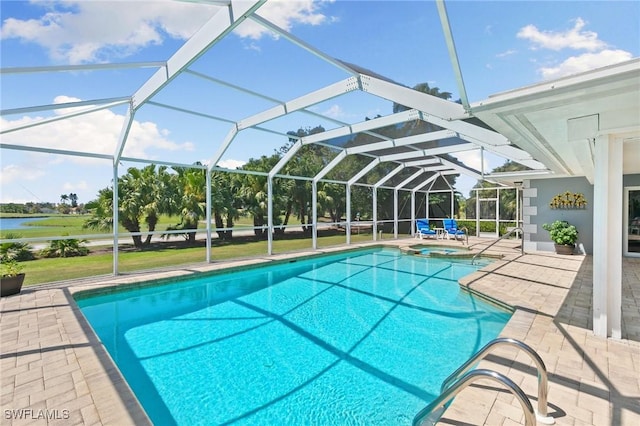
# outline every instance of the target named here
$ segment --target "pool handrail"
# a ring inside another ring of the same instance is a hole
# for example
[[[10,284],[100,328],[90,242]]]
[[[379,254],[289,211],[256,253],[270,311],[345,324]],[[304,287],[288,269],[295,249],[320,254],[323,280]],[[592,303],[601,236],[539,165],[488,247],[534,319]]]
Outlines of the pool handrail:
[[[515,227],[505,234],[501,236],[490,244],[482,249],[472,257],[471,264],[473,265],[476,258],[482,254],[485,251],[503,239],[509,236],[515,232],[518,231],[524,233],[523,228],[521,227]],[[521,255],[524,255],[524,240],[521,245]]]
[[[469,371],[437,398],[419,412],[414,418],[412,424],[414,426],[421,426],[423,422],[429,419],[429,415],[438,409],[443,410],[448,402],[456,396],[459,392],[479,379],[487,379],[495,381],[505,386],[516,398],[519,402],[523,410],[525,418],[525,426],[535,426],[536,422],[533,408],[527,396],[517,384],[507,377],[500,373],[491,370],[481,369]],[[435,425],[435,422],[430,423]]]
[[[537,369],[538,387],[538,407],[536,411],[536,416],[537,420],[544,424],[554,424],[555,420],[548,415],[547,405],[548,387],[548,374],[544,362],[533,348],[521,341],[511,338],[502,337],[494,339],[488,343],[471,357],[447,378],[443,382],[441,388],[441,392],[445,392],[448,388],[450,388],[457,379],[469,370],[478,362],[490,354],[492,350],[499,346],[507,345],[515,347],[523,351],[528,354],[535,364]]]

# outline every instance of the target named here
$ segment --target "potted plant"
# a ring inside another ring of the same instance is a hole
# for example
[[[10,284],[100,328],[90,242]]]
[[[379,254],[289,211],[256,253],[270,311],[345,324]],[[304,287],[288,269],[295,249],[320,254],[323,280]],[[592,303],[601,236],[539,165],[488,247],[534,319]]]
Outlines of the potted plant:
[[[573,254],[576,242],[578,238],[578,232],[575,226],[570,224],[566,221],[557,220],[550,224],[546,223],[542,225],[543,229],[549,231],[550,236],[555,245],[556,254]]]
[[[10,295],[20,293],[25,276],[25,274],[21,271],[25,268],[14,259],[5,259],[0,264],[0,297],[8,296]]]

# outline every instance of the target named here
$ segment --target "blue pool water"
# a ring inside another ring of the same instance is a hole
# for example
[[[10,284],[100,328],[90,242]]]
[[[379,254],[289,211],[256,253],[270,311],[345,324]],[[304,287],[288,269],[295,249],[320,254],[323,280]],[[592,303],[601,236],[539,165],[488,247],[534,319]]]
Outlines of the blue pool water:
[[[77,296],[79,305],[155,425],[204,425],[225,424],[408,425],[416,413],[438,395],[441,382],[479,348],[498,335],[512,314],[460,289],[457,279],[477,269],[467,263],[406,255],[394,250],[378,249],[346,253],[162,284],[106,294]]]
[[[451,253],[457,253],[468,252],[468,250],[464,250],[452,248],[444,248],[434,247],[432,248],[425,248],[420,250],[420,254],[427,255],[433,252],[440,253],[448,254]]]

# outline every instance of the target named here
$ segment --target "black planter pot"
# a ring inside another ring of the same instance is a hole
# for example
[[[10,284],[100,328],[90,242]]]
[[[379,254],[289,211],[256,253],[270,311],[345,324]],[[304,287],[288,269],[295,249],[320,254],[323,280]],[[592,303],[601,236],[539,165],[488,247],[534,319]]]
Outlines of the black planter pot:
[[[4,276],[0,277],[0,297],[2,297],[20,293],[24,280],[26,274],[22,273],[14,276]]]
[[[558,254],[565,255],[572,255],[574,251],[575,247],[575,245],[568,245],[554,244],[556,253]]]

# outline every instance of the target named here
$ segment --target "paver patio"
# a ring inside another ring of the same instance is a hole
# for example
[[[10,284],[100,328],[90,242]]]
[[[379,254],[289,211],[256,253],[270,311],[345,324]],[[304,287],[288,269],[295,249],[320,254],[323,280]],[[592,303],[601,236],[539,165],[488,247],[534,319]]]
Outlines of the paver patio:
[[[540,252],[521,255],[514,242],[503,242],[491,248],[490,253],[502,253],[504,258],[465,278],[462,285],[516,307],[516,311],[501,336],[517,338],[537,350],[549,370],[549,413],[559,425],[640,425],[640,259],[625,258],[623,268],[623,340],[596,338],[591,331],[591,256],[563,256]],[[75,292],[86,289],[147,280],[301,255],[297,253],[150,273],[56,283],[24,289],[20,295],[5,297],[0,300],[0,349],[2,425],[64,424],[69,425],[105,425],[150,424],[149,420],[104,348],[82,316],[72,297]],[[515,398],[491,382],[480,381],[461,392],[441,419],[440,424],[508,425],[525,423],[522,410]],[[537,377],[534,365],[528,357],[509,347],[497,350],[479,365],[505,374],[517,383],[535,404],[537,392]],[[418,241],[405,239],[384,244],[408,246]],[[469,244],[477,249],[487,241],[471,238]]]

